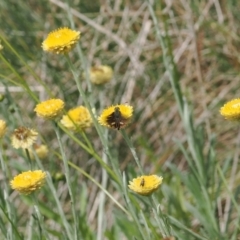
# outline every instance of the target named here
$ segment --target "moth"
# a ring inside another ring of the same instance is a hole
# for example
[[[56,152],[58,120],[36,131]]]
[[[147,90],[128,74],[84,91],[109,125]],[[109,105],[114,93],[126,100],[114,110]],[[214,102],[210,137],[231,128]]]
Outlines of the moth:
[[[127,119],[122,116],[121,112],[119,107],[115,107],[114,110],[114,112],[108,116],[107,121],[108,124],[112,127],[119,130],[125,126],[127,122]]]

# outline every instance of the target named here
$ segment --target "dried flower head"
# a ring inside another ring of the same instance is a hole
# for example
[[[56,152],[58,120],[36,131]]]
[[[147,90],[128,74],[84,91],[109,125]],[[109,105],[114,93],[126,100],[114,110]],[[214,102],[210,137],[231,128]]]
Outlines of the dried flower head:
[[[52,52],[57,54],[62,53],[67,53],[72,50],[75,46],[77,42],[80,38],[80,33],[81,32],[72,30],[66,27],[63,27],[49,33],[46,39],[43,41],[42,46],[43,50],[48,52]]]
[[[99,123],[104,126],[111,128],[120,129],[124,128],[128,123],[131,118],[133,111],[133,107],[128,105],[124,105],[120,104],[120,105],[111,106],[111,107],[104,109],[102,113],[98,119]]]
[[[63,116],[61,120],[61,124],[68,129],[75,131],[79,128],[80,129],[85,129],[91,126],[92,124],[92,119],[90,114],[87,108],[83,106],[79,106],[79,107],[69,110],[67,114]]]
[[[34,144],[33,147],[34,150],[39,159],[44,159],[48,156],[49,150],[47,146],[42,144],[40,145]],[[32,149],[28,149],[29,151],[30,159],[33,160],[35,159],[34,154]]]
[[[5,121],[0,119],[0,139],[3,138],[4,134],[5,135],[7,128],[6,122]]]
[[[112,79],[113,75],[113,71],[111,67],[110,66],[102,65],[100,66],[96,66],[91,68],[90,71],[90,81],[95,84],[100,85],[98,84],[103,84],[108,82]]]
[[[14,177],[14,179],[10,181],[10,186],[11,184],[12,189],[17,190],[19,193],[28,195],[29,194],[41,188],[45,181],[46,175],[46,173],[40,170],[36,170],[34,171],[30,171],[24,172]]]
[[[239,121],[240,119],[240,100],[239,98],[230,101],[225,104],[224,105],[220,110],[220,114],[225,117],[225,119],[234,121]]]
[[[43,118],[46,119],[55,119],[61,116],[64,108],[64,102],[60,99],[50,99],[36,105],[36,106],[34,110],[37,114],[38,116]]]
[[[158,189],[162,182],[162,180],[163,178],[156,175],[150,175],[148,176],[143,176],[135,178],[131,181],[129,181],[129,183],[128,187],[133,191],[141,195],[146,196],[150,195],[151,194]]]
[[[35,141],[36,141],[38,134],[35,130],[24,127],[20,127],[16,129],[15,129],[13,134],[12,135],[11,139],[12,141],[12,146],[17,149],[20,148],[25,148],[23,149],[30,148]]]

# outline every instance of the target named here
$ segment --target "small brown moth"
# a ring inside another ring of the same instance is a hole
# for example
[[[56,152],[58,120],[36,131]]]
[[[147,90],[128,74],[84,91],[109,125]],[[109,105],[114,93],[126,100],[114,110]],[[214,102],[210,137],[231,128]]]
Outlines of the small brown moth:
[[[126,125],[127,121],[127,119],[125,119],[122,115],[120,111],[120,108],[115,106],[114,111],[111,115],[109,115],[107,119],[107,123],[112,127],[119,130]]]

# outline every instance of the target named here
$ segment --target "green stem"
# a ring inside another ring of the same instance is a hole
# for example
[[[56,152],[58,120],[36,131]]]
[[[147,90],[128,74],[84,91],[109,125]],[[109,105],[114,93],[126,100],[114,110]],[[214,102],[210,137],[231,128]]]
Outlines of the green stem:
[[[39,84],[42,85],[48,94],[49,96],[53,97],[52,92],[47,86],[44,81],[42,81],[39,77],[32,69],[24,60],[12,46],[2,35],[1,37],[4,43],[15,55],[23,64],[32,75]],[[38,98],[34,95],[32,96],[36,102],[38,102]],[[23,84],[29,89],[30,90],[27,84]],[[23,78],[21,77],[17,74],[21,79]],[[24,78],[23,81],[24,82],[25,82]]]
[[[4,58],[2,54],[0,54],[0,57],[2,60],[10,69],[17,77],[21,82],[21,86],[20,84],[17,85],[19,85],[25,90],[26,90],[35,102],[38,102],[38,98],[35,95],[31,90],[27,84],[26,84],[24,80],[12,66],[7,60],[8,59]]]
[[[116,175],[110,168],[102,159],[95,151],[92,146],[92,150],[90,149],[84,144],[74,135],[70,132],[68,131],[64,128],[61,129],[67,134],[67,135],[71,137],[72,141],[73,140],[79,145],[87,152],[95,158],[101,165],[117,183],[120,184],[120,180],[118,179]]]
[[[60,148],[61,153],[64,166],[64,168],[66,179],[67,184],[70,197],[71,201],[71,206],[74,222],[74,235],[76,240],[78,240],[78,234],[77,227],[78,225],[76,216],[75,205],[74,197],[72,191],[70,177],[69,169],[67,160],[63,146],[61,139],[59,130],[58,126],[56,122],[54,122],[54,127],[57,138]]]
[[[68,55],[65,55],[70,68],[76,83],[77,87],[82,98],[84,103],[88,109],[92,118],[93,122],[94,125],[97,131],[101,141],[104,147],[104,151],[105,151],[108,157],[111,162],[114,169],[114,171],[117,175],[119,179],[121,179],[121,175],[118,168],[114,162],[114,160],[109,150],[107,139],[105,139],[103,132],[95,117],[93,113],[92,107],[87,98],[80,82],[79,83],[79,78],[77,75],[73,65],[72,64],[70,60]],[[117,182],[121,184],[121,182],[119,181]]]
[[[30,166],[31,172],[33,169],[33,162],[30,157],[30,154],[28,149],[25,149],[26,154],[27,156],[28,162]]]
[[[6,203],[8,218],[11,219],[12,217],[12,211],[11,206],[9,202],[9,185],[7,183],[8,176],[7,175],[7,168],[2,154],[3,152],[2,142],[0,138],[0,159],[2,171],[3,176],[4,180],[4,189],[6,190],[3,190],[5,203]],[[12,235],[13,231],[12,228],[12,224],[10,224],[9,227],[9,232],[12,240]]]
[[[141,227],[137,214],[136,216],[136,212],[135,209],[134,209],[129,197],[127,189],[127,186],[125,173],[123,173],[123,177],[124,191],[125,200],[130,211],[132,217],[138,228],[140,233],[141,233],[143,239],[146,240],[147,240],[146,235],[143,230],[142,225]]]
[[[104,209],[106,198],[106,196],[104,192],[99,192],[99,200],[98,215],[98,219],[97,236],[97,240],[99,240],[103,239],[103,234],[105,231],[106,225],[104,219]],[[105,189],[107,188],[107,184],[108,176],[106,171],[103,167],[102,172],[102,177],[101,186]],[[107,157],[105,153],[103,153],[103,157],[102,158],[104,162],[107,162]]]
[[[102,187],[102,185],[98,183],[95,179],[90,176],[92,175],[90,175],[80,168],[71,162],[68,162],[69,165],[74,168],[85,176],[89,179],[103,191],[117,206],[124,212],[129,216],[131,216],[131,214],[116,200],[106,189]]]
[[[142,175],[144,175],[144,172],[142,167],[140,163],[140,161],[138,157],[135,149],[131,141],[126,133],[124,129],[122,130],[121,131],[122,135],[124,138],[126,142],[129,147],[131,152],[138,167]]]
[[[94,149],[91,143],[83,130],[80,130],[79,132],[85,141],[87,145],[91,152],[95,151],[94,150]]]
[[[225,178],[221,168],[220,167],[218,163],[217,165],[217,169],[222,180],[227,190],[228,194],[229,198],[230,197],[233,204],[237,212],[237,215],[240,216],[240,212],[239,205],[236,201],[232,193],[232,191],[233,190],[229,189],[229,184],[227,183],[226,178]]]
[[[48,172],[47,171],[47,175],[46,180],[48,185],[55,200],[58,211],[66,231],[66,233],[68,237],[68,239],[72,239],[72,230],[69,225],[67,220],[66,217],[65,213],[63,212],[63,208],[60,203],[58,194],[57,194],[56,190],[52,181],[52,179]],[[34,151],[33,153],[34,155],[38,166],[44,171],[45,171],[43,166],[36,153]]]
[[[152,204],[150,204],[155,206],[154,210],[155,216],[155,217],[161,230],[164,237],[170,236],[172,235],[171,232],[170,227],[165,218],[161,210],[160,205],[157,201],[154,195],[154,193],[151,197]],[[159,218],[160,215],[160,220]]]
[[[151,16],[152,17],[156,33],[156,36],[159,41],[160,44],[163,52],[163,59],[166,70],[167,70],[171,85],[177,102],[180,115],[183,116],[183,101],[181,89],[179,83],[178,74],[175,62],[174,61],[171,49],[171,46],[168,35],[164,38],[161,34],[159,27],[160,25],[154,12],[151,1],[149,0],[147,2],[149,11]],[[167,29],[165,25],[165,30],[167,34]]]
[[[38,204],[39,206],[38,201],[34,193],[31,194],[32,201],[34,204],[34,206],[33,207],[36,214],[36,218],[38,222],[37,222],[39,229],[39,238],[42,239],[50,239],[46,230],[44,226],[45,226],[44,223],[43,218],[39,210],[38,206]]]

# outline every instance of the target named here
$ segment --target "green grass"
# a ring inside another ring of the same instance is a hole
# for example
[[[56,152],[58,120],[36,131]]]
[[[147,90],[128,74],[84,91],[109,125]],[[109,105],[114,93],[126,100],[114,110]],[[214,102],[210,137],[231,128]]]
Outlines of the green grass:
[[[0,93],[3,98],[0,103],[0,118],[7,122],[8,130],[1,142],[0,157],[1,162],[0,185],[0,239],[68,239],[72,240],[129,239],[157,240],[164,239],[193,240],[197,239],[222,240],[237,240],[240,236],[239,182],[240,176],[238,172],[239,144],[238,124],[226,121],[219,113],[219,108],[228,100],[238,98],[239,78],[239,1],[166,1],[168,5],[163,1],[131,1],[69,1],[64,3],[56,0],[36,2],[32,1],[0,1],[1,27],[0,31],[1,43],[4,48],[0,53]],[[20,172],[30,170],[29,162],[24,151],[14,149],[11,144],[11,135],[20,125],[35,129],[39,132],[38,143],[45,143],[50,149],[49,156],[42,162],[37,157],[33,164],[34,169],[41,169],[47,172],[47,181],[41,190],[29,196],[21,195],[10,188],[9,181]],[[85,132],[74,134],[61,127],[58,122],[41,120],[33,111],[36,104],[54,96],[65,101],[65,110],[81,105],[87,106],[95,120],[93,127]],[[50,54],[43,51],[40,45],[49,32],[63,26],[81,31],[81,38],[75,49],[67,56]],[[119,131],[105,128],[99,125],[96,118],[104,108],[119,103],[127,103],[134,107],[134,115],[127,128]],[[142,173],[155,174],[164,177],[159,190],[149,197],[136,195],[128,189],[128,182]],[[82,77],[89,67],[99,64],[110,65],[114,71],[114,77],[111,82],[101,87],[93,85]]]

